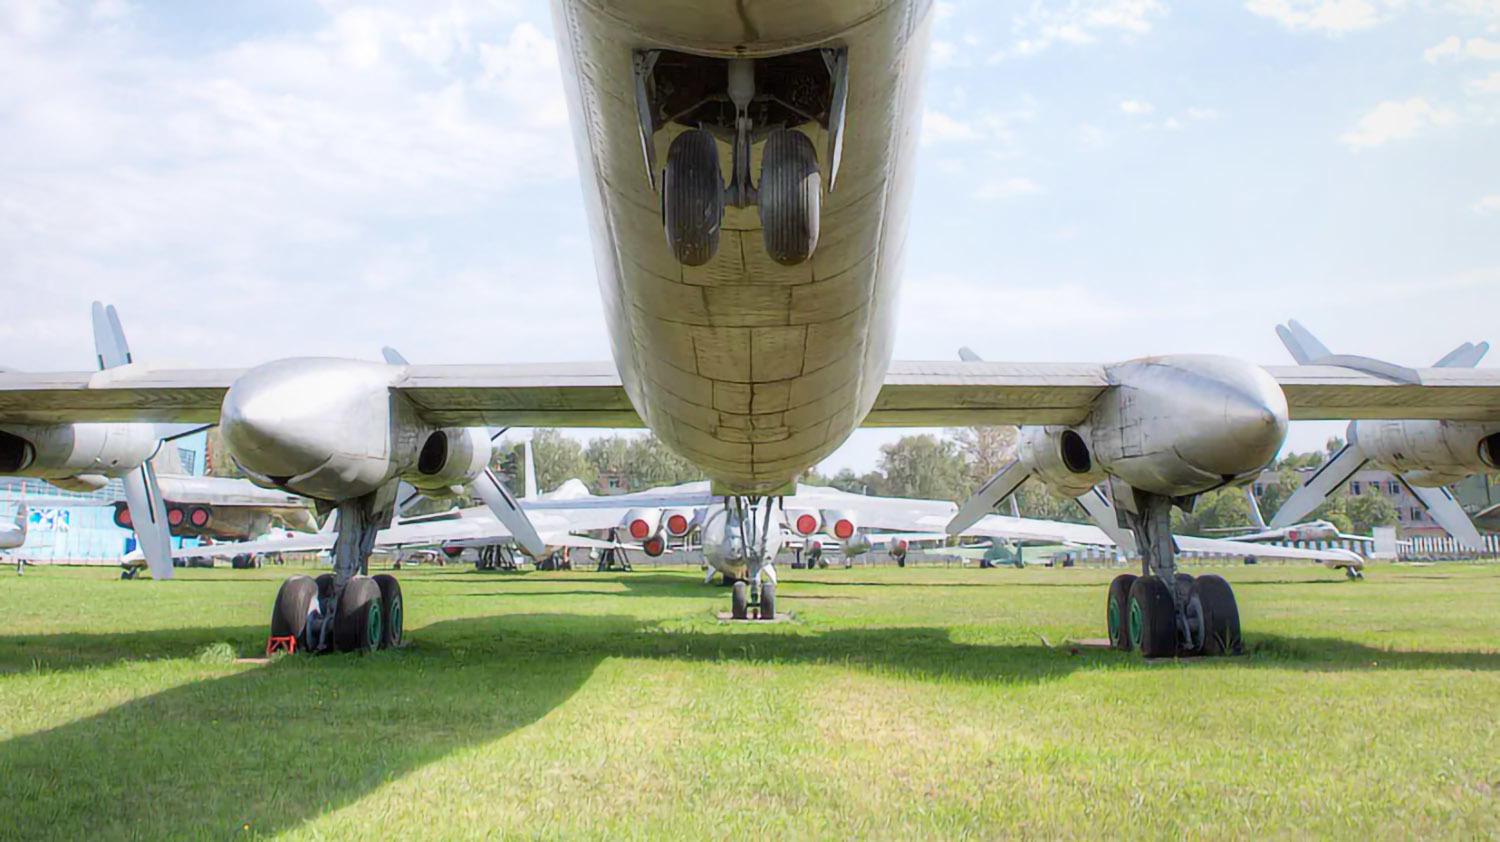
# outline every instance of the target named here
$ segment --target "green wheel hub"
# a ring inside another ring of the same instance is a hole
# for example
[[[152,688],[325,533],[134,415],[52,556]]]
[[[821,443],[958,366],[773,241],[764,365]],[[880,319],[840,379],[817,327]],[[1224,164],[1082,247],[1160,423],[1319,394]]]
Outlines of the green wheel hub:
[[[1129,601],[1129,635],[1133,648],[1139,648],[1140,644],[1143,625],[1142,611],[1139,602],[1132,597]]]
[[[1119,608],[1116,600],[1112,598],[1108,600],[1107,611],[1107,633],[1112,644],[1117,644],[1121,642],[1118,638],[1121,636],[1121,621]]]
[[[367,610],[366,633],[370,648],[378,648],[381,638],[382,623],[381,618],[381,604],[379,599],[373,599],[368,603]]]
[[[403,627],[402,599],[397,596],[391,600],[388,612],[389,631],[391,642],[400,643]]]

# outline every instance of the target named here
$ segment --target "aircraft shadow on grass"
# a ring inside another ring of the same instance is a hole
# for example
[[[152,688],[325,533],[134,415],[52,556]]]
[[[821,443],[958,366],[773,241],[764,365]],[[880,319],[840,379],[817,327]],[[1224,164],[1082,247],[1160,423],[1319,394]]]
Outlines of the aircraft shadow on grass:
[[[463,748],[493,741],[531,724],[570,699],[606,657],[736,663],[824,663],[901,677],[1013,684],[1045,682],[1109,661],[1118,668],[1162,669],[1106,651],[1071,657],[1066,649],[957,643],[941,628],[885,628],[829,631],[817,634],[782,633],[788,626],[764,626],[765,633],[666,630],[630,617],[523,614],[443,621],[414,630],[412,646],[386,653],[284,659],[234,675],[177,686],[67,724],[0,742],[0,839],[211,838],[236,834],[245,826],[262,835],[294,828]],[[1235,663],[1324,670],[1356,667],[1500,670],[1500,653],[1392,653],[1344,641],[1267,636],[1251,642],[1259,656]],[[234,626],[185,635],[181,631],[66,637],[80,667],[152,653],[161,656],[189,656],[206,641],[235,641],[247,648],[262,630]],[[41,637],[0,637],[0,655],[42,646]],[[74,667],[69,658],[49,668]]]

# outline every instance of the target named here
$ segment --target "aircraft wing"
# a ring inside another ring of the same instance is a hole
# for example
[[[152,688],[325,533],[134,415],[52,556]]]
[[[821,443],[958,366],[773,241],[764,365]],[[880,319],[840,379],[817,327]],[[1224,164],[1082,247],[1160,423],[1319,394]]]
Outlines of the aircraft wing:
[[[893,362],[864,426],[966,426],[996,424],[1067,424],[1082,421],[1096,396],[1111,386],[1103,363]],[[485,365],[406,365],[395,385],[431,422],[459,426],[642,427],[611,362],[565,363]],[[139,362],[95,372],[0,373],[0,422],[135,421],[210,423],[217,419],[224,392],[242,371],[231,369],[157,369]],[[1500,369],[1444,368],[1414,369],[1416,382],[1402,382],[1336,365],[1266,367],[1286,392],[1292,419],[1437,418],[1456,420],[1500,420]]]
[[[1114,548],[1116,544],[1105,532],[1096,526],[993,515],[988,515],[962,534],[1020,541],[1044,541],[1065,544],[1079,544]],[[1192,536],[1173,536],[1180,551],[1212,555],[1248,556],[1311,560],[1323,563],[1327,566],[1361,566],[1363,561],[1357,554],[1342,550],[1316,550]]]

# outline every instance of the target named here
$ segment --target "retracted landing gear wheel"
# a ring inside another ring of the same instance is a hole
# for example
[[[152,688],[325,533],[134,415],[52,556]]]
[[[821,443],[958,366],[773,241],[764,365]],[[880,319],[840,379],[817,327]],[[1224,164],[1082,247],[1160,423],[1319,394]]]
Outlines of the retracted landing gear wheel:
[[[748,586],[745,580],[738,580],[733,581],[731,600],[732,608],[731,617],[736,620],[748,619]]]
[[[794,130],[782,129],[771,132],[764,143],[758,192],[758,207],[764,245],[769,256],[779,264],[794,265],[802,263],[812,255],[819,237],[821,192],[821,178],[815,149],[807,135]]]
[[[1220,576],[1210,574],[1198,577],[1194,582],[1189,600],[1196,605],[1202,617],[1204,636],[1200,652],[1204,655],[1240,655],[1243,649],[1237,605],[1229,584]]]
[[[775,607],[775,583],[767,582],[762,584],[758,614],[760,620],[774,620],[776,616]]]
[[[290,577],[283,582],[274,601],[270,624],[270,636],[275,637],[294,637],[299,650],[308,648],[305,634],[310,606],[319,593],[317,583],[310,577],[300,575]]]
[[[724,205],[724,187],[719,167],[719,153],[712,134],[706,130],[695,129],[678,134],[669,147],[662,183],[663,220],[667,240],[677,260],[684,265],[695,266],[707,263],[717,250]]]
[[[379,648],[383,649],[399,647],[403,643],[404,625],[404,608],[400,583],[395,577],[388,574],[379,574],[371,578],[379,588],[382,606],[382,633]]]
[[[371,651],[379,646],[383,635],[382,610],[379,586],[369,577],[355,576],[349,580],[335,610],[334,623],[334,647],[341,651]]]
[[[1177,643],[1176,619],[1173,599],[1164,582],[1156,576],[1148,576],[1137,579],[1131,586],[1128,608],[1128,625],[1132,644],[1147,658],[1173,657],[1176,653]]]
[[[1106,622],[1108,639],[1112,648],[1123,651],[1131,651],[1132,645],[1129,624],[1129,598],[1131,589],[1138,577],[1132,574],[1121,574],[1112,581],[1108,589]]]

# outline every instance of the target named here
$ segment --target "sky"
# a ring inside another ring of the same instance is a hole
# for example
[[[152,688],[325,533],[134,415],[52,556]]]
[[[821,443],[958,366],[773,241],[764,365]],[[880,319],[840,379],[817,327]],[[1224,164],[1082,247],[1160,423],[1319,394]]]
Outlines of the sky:
[[[391,2],[0,0],[0,239],[0,365],[31,370],[85,369],[93,363],[87,309],[94,298],[117,304],[137,359],[163,365],[246,366],[294,354],[377,358],[381,345],[395,345],[414,363],[606,360],[609,354],[547,4],[538,0]],[[941,0],[936,7],[895,353],[898,359],[951,359],[961,343],[994,360],[1114,361],[1148,354],[1209,352],[1288,364],[1272,326],[1297,317],[1335,351],[1428,365],[1460,342],[1493,338],[1500,288],[1500,2],[1488,0],[1250,0],[1243,2]],[[866,470],[900,430],[860,431],[822,467]],[[1312,450],[1343,425],[1297,423],[1287,447]]]

